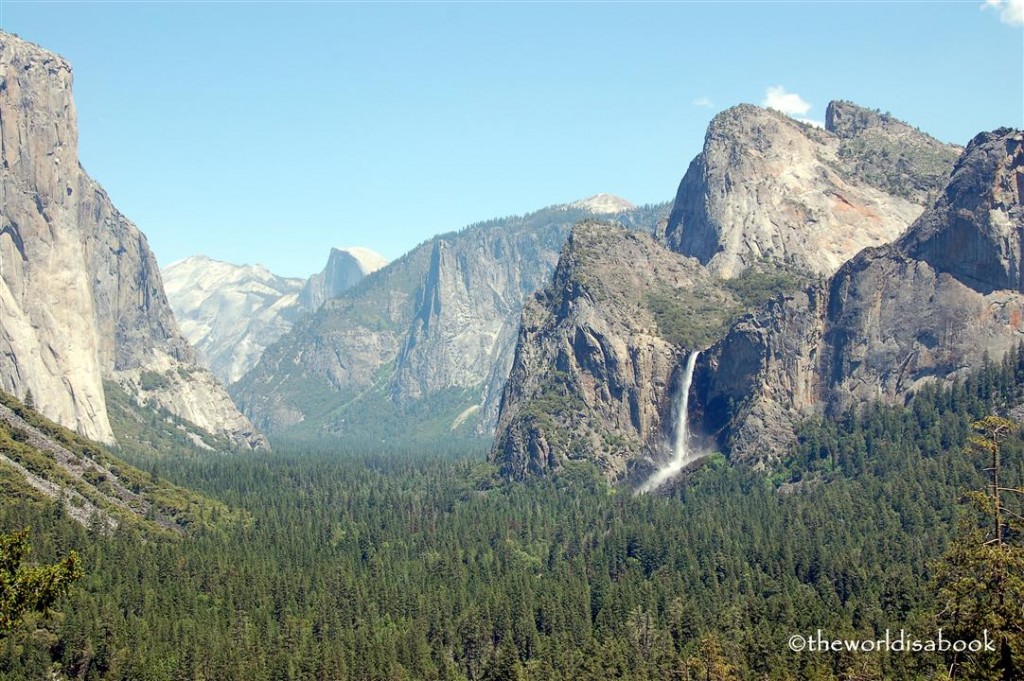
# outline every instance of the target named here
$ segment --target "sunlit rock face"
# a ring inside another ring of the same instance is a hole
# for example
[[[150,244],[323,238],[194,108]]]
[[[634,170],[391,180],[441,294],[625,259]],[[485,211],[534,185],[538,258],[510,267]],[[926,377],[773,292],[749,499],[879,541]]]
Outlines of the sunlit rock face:
[[[193,350],[178,330],[164,293],[159,270],[143,234],[113,206],[105,192],[79,166],[71,68],[64,59],[8,34],[0,33],[0,314],[0,386],[20,397],[30,395],[41,412],[89,437],[106,442],[113,441],[102,384],[105,377],[131,388],[143,373],[165,377],[146,399],[216,434],[224,434],[241,446],[260,447],[266,442],[231,404],[222,385],[195,365]]]
[[[884,245],[899,237],[944,186],[960,148],[942,143],[893,118],[842,101],[829,104],[825,129],[794,120],[779,112],[744,104],[719,113],[710,124],[702,152],[692,161],[680,185],[664,236],[665,242],[676,251],[695,257],[720,277],[731,277],[764,260],[779,260],[827,276],[864,248]]]

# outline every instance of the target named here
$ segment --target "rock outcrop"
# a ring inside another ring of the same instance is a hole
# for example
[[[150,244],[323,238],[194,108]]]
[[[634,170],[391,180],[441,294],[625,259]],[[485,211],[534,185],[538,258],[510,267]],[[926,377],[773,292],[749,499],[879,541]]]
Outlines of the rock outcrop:
[[[504,476],[516,479],[558,470],[567,462],[579,458],[594,462],[611,481],[649,473],[659,455],[664,455],[673,426],[671,398],[680,388],[682,366],[690,349],[703,347],[705,339],[719,333],[739,307],[739,300],[694,259],[669,251],[648,235],[606,224],[586,223],[576,226],[561,255],[552,283],[525,306],[513,366],[504,390],[492,459],[501,465]]]
[[[592,215],[607,215],[625,212],[637,208],[634,204],[623,198],[607,193],[600,193],[593,196],[573,202],[568,207],[589,211]]]
[[[360,247],[349,247],[345,248],[332,248],[324,270],[311,276],[305,284],[298,297],[298,305],[304,311],[312,312],[317,310],[328,300],[334,298],[357,284],[366,276],[386,266],[387,260],[372,250]]]
[[[693,161],[682,179],[663,238],[672,249],[698,259],[718,276],[729,278],[766,259],[780,261],[828,276],[863,248],[885,245],[901,235],[943,185],[960,149],[944,144],[890,117],[843,102],[829,104],[825,130],[801,123],[777,111],[742,104],[716,115],[709,127],[702,152]]]
[[[112,442],[113,436],[107,415],[102,380],[107,377],[129,386],[140,375],[202,374],[195,365],[193,350],[179,332],[163,291],[159,270],[143,234],[113,206],[106,194],[80,167],[77,156],[77,134],[70,65],[59,57],[8,34],[0,34],[0,293],[0,387],[24,399],[31,391],[32,401],[43,413],[95,440]],[[148,399],[176,414],[199,416],[207,428],[231,436],[240,445],[263,446],[265,441],[230,403],[223,388],[211,377],[186,385],[169,380]]]
[[[924,382],[951,379],[981,365],[986,355],[996,360],[1023,338],[1024,301],[1019,272],[1024,214],[1020,201],[1024,183],[1024,132],[1006,129],[977,136],[962,155],[942,195],[896,244],[859,253],[824,284],[775,303],[738,323],[707,355],[697,386],[707,428],[717,433],[737,460],[769,460],[780,455],[793,440],[793,424],[807,415],[838,412],[867,401],[880,400],[899,403]]]

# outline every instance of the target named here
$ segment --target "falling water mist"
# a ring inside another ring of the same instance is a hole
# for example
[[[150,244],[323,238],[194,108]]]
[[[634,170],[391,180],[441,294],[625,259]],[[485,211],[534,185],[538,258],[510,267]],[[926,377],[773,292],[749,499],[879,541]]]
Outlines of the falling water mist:
[[[677,400],[677,410],[675,434],[673,442],[672,458],[658,470],[637,490],[638,495],[654,490],[680,472],[685,466],[701,457],[700,453],[688,450],[688,411],[689,391],[696,361],[699,354],[699,350],[695,350],[690,353],[687,362],[680,391]]]

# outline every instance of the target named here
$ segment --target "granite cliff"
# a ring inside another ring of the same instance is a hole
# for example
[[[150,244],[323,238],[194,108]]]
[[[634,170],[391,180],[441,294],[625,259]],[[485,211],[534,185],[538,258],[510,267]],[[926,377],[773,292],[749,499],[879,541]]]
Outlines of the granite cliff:
[[[740,104],[717,115],[709,125],[702,152],[692,161],[681,182],[663,239],[671,249],[696,258],[721,277],[733,277],[756,263],[774,259],[827,277],[863,248],[883,245],[899,237],[942,187],[961,149],[942,143],[891,117],[844,102],[833,102],[828,105],[825,130],[803,123],[773,110]]]
[[[722,332],[741,301],[695,260],[667,250],[648,235],[612,225],[588,222],[575,226],[564,248],[551,284],[531,299],[524,309],[512,368],[504,390],[492,459],[500,464],[504,475],[515,479],[556,470],[576,458],[593,462],[611,480],[649,472],[657,455],[665,450],[671,426],[671,395],[678,391],[680,368],[688,353]]]
[[[704,408],[705,425],[738,460],[769,460],[780,455],[793,438],[793,424],[807,415],[838,412],[872,399],[902,403],[914,389],[928,381],[953,379],[982,364],[986,355],[995,361],[1023,338],[1024,299],[1019,272],[1024,215],[1020,200],[1024,189],[1024,132],[1004,129],[979,135],[967,146],[942,194],[901,239],[888,246],[865,250],[842,267],[831,279],[794,296],[780,299],[735,325],[726,337],[708,352],[695,389]]]
[[[700,262],[606,226],[579,226],[563,252],[552,285],[525,308],[513,367],[505,389],[491,457],[511,479],[550,472],[574,460],[592,461],[610,481],[637,480],[665,455],[666,442],[675,426],[672,405],[689,351],[701,348],[690,399],[690,422],[738,461],[771,462],[794,440],[794,425],[807,415],[836,412],[869,400],[901,401],[925,381],[953,377],[981,364],[985,355],[996,359],[1021,338],[1020,254],[1021,208],[1020,132],[1003,130],[973,139],[944,184],[936,188],[933,164],[896,164],[905,171],[880,173],[874,153],[885,145],[872,139],[845,156],[847,180],[833,167],[830,178],[848,183],[842,191],[880,198],[875,208],[905,207],[932,196],[934,203],[905,233],[902,229],[877,235],[897,240],[856,253],[827,279],[828,261],[812,268],[809,251],[795,251],[797,225],[768,220],[775,234],[766,233],[755,259],[730,258],[741,251],[722,249]],[[762,121],[763,127],[745,128],[765,150],[805,145],[816,135],[837,145],[869,135],[896,139],[894,153],[921,160],[916,143],[935,151],[928,138],[889,117],[834,103],[829,110],[830,130],[805,129],[771,112],[749,111],[746,106],[726,113],[726,120]],[[722,233],[751,228],[748,198],[760,196],[770,214],[778,176],[748,169],[739,155],[728,186],[716,204],[733,212]],[[812,231],[847,210],[847,202],[832,203],[829,213],[805,224]],[[804,198],[823,189],[813,183],[788,190]],[[834,225],[838,239],[857,225]],[[791,128],[800,130],[804,141],[790,139]],[[672,218],[661,240],[674,234]]]
[[[142,400],[181,416],[213,434],[229,436],[236,444],[252,447],[265,446],[265,441],[231,403],[222,386],[208,373],[196,366],[192,348],[178,330],[164,293],[159,270],[143,234],[114,207],[104,191],[79,165],[71,67],[64,59],[8,34],[0,33],[0,344],[0,387],[24,399],[31,393],[33,403],[45,415],[93,439],[111,443],[113,436],[106,410],[103,378],[113,379]]]
[[[700,356],[690,402],[692,416],[738,450],[760,444],[759,413],[744,401],[760,386],[767,394],[782,390],[791,402],[764,400],[764,409],[772,413],[821,403],[818,355],[801,353],[809,338],[822,332],[816,315],[825,303],[821,280],[867,245],[883,246],[899,238],[927,201],[938,196],[956,158],[956,150],[890,117],[842,101],[828,106],[826,129],[812,127],[771,111],[740,105],[714,118],[701,151],[684,176],[668,222],[654,232],[659,244],[598,223],[577,227],[562,255],[551,286],[525,307],[513,367],[504,392],[492,456],[508,477],[547,473],[577,459],[593,461],[609,480],[638,480],[664,459],[677,421],[673,409],[689,351],[711,349]],[[756,317],[771,341],[739,343],[740,332]],[[730,383],[716,372],[728,370],[731,364],[770,367],[762,372],[735,372]],[[776,313],[779,296],[804,302]],[[740,405],[749,409],[749,421],[731,421]]]
[[[332,248],[325,268],[320,272],[311,276],[304,285],[298,297],[298,305],[301,310],[311,312],[320,308],[325,301],[335,297],[359,283],[363,278],[387,265],[387,260],[372,250],[360,247],[348,247],[346,248]]]

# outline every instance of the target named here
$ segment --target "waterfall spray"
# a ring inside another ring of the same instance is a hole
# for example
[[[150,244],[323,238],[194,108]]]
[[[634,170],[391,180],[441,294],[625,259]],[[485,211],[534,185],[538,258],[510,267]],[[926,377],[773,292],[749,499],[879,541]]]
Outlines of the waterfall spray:
[[[699,350],[695,350],[690,353],[687,362],[679,395],[677,397],[676,427],[671,460],[654,473],[638,490],[639,495],[655,489],[681,471],[685,466],[699,458],[699,454],[688,451],[688,411],[689,391],[696,360],[699,354]]]

